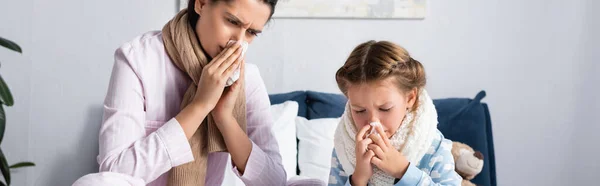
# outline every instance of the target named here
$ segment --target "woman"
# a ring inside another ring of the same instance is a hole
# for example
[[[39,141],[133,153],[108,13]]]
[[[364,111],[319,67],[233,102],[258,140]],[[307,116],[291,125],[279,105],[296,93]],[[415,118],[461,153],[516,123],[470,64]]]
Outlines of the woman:
[[[115,62],[104,106],[104,116],[100,134],[100,153],[97,159],[101,172],[117,173],[121,176],[142,181],[148,185],[221,185],[225,168],[233,169],[246,185],[284,185],[287,177],[282,165],[277,143],[271,132],[271,121],[268,94],[256,66],[244,63],[244,42],[251,43],[261,31],[273,14],[277,0],[190,0],[187,10],[183,10],[164,26],[162,32],[149,32],[124,44],[116,51]],[[240,78],[229,86],[227,79],[240,72]],[[233,167],[225,167],[230,154]],[[85,177],[81,180],[103,180],[96,178]]]

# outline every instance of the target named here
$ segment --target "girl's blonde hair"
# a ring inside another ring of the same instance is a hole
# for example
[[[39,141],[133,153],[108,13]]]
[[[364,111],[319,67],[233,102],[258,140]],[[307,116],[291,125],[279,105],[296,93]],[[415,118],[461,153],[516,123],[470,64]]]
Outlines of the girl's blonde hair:
[[[343,66],[336,72],[336,79],[338,86],[345,96],[349,96],[347,94],[348,86],[355,84],[368,83],[386,79],[390,77],[394,77],[395,83],[399,89],[403,92],[417,89],[417,95],[414,106],[410,108],[412,112],[417,109],[418,104],[418,94],[426,83],[426,77],[423,65],[418,61],[412,58],[409,54],[403,47],[387,41],[381,41],[377,42],[372,40],[359,45],[353,50]]]

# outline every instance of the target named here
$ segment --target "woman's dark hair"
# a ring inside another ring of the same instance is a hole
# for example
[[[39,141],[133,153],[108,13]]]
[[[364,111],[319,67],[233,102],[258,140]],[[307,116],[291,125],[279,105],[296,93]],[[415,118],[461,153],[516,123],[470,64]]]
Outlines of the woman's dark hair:
[[[188,3],[187,13],[188,13],[190,23],[193,29],[194,27],[195,29],[199,16],[195,11],[194,9],[196,0],[189,0]],[[269,6],[271,10],[269,18],[269,20],[274,13],[276,4],[278,0],[260,0],[269,5]],[[221,1],[228,2],[234,1],[232,0],[209,0],[213,3]]]

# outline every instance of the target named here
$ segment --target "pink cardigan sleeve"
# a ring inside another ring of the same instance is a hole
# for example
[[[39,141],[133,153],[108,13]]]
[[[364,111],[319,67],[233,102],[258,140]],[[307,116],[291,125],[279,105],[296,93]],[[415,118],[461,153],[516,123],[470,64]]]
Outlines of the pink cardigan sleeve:
[[[147,183],[154,180],[173,167],[193,161],[193,156],[187,139],[179,123],[173,118],[151,134],[146,136],[143,86],[140,77],[136,71],[136,63],[129,61],[130,56],[134,55],[130,45],[126,44],[116,51],[114,64],[107,94],[104,104],[104,114],[99,136],[99,154],[97,158],[100,171],[106,171],[115,172],[143,179]]]

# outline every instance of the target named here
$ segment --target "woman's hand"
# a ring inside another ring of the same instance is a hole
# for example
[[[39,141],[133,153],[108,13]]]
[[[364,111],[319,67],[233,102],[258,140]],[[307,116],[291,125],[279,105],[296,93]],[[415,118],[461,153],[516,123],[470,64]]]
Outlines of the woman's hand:
[[[365,137],[365,134],[370,127],[370,125],[365,125],[357,134],[355,137],[356,145],[355,149],[356,157],[356,165],[355,170],[352,176],[352,180],[351,181],[352,185],[367,185],[368,181],[373,174],[373,169],[371,163],[372,159],[375,155],[374,151],[367,148],[369,144],[373,143],[372,139]]]
[[[227,80],[239,66],[241,62],[240,57],[242,50],[241,43],[236,42],[220,53],[209,63],[204,67],[197,87],[198,87],[192,103],[201,105],[209,110],[213,110],[224,91],[225,85]]]
[[[191,138],[207,115],[214,109],[222,95],[227,80],[238,66],[240,65],[240,60],[238,60],[242,50],[239,43],[236,43],[231,45],[217,56],[208,64],[204,67],[199,81],[195,95],[191,103],[187,106],[175,117],[183,129],[188,140]]]
[[[224,93],[221,97],[216,106],[213,110],[212,114],[218,126],[225,124],[232,123],[236,122],[229,122],[235,119],[233,115],[233,110],[241,90],[245,88],[243,86],[245,78],[245,60],[241,56],[236,63],[241,64],[240,69],[240,76],[238,80],[233,83],[230,87],[226,88]]]
[[[371,158],[371,163],[372,163],[387,174],[399,179],[403,176],[408,168],[409,164],[408,160],[397,150],[392,146],[387,136],[382,127],[374,127],[380,135],[370,135],[369,137],[374,143],[368,145],[368,149],[375,151],[375,157]]]

